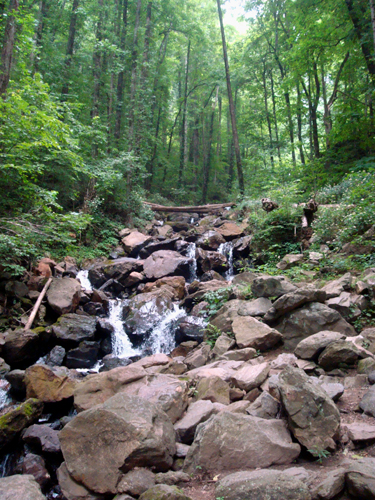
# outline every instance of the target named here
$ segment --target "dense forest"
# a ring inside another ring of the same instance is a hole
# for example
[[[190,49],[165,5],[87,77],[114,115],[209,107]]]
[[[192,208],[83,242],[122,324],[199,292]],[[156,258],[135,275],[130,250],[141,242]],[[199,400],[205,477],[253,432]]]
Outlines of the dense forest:
[[[321,241],[331,232],[331,223],[341,228],[340,244],[363,232],[375,222],[371,206],[374,200],[374,152],[375,10],[373,0],[248,0],[244,4],[241,32],[222,20],[230,2],[187,0],[1,0],[0,5],[0,38],[2,45],[0,68],[0,224],[1,228],[0,259],[7,272],[21,273],[24,265],[49,250],[55,255],[78,254],[83,258],[99,255],[116,243],[112,232],[126,223],[140,226],[153,216],[143,200],[169,205],[236,202],[243,208],[268,195],[283,206],[315,197],[325,203],[345,201],[346,205],[320,222]],[[291,217],[281,210],[275,218]],[[348,216],[347,205],[356,207]]]

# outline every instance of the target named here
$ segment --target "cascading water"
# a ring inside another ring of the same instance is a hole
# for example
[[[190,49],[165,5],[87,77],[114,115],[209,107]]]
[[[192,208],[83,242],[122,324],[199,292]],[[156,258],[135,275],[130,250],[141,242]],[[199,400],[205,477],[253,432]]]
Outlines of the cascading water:
[[[112,338],[113,355],[119,358],[126,358],[141,354],[138,350],[134,349],[124,329],[122,318],[124,303],[125,302],[119,299],[115,299],[110,301],[109,306],[109,315],[108,319],[110,324],[114,327]]]
[[[194,243],[190,243],[187,250],[187,254],[186,255],[188,259],[192,259],[192,261],[190,264],[190,275],[188,281],[190,283],[197,279],[197,271],[196,250],[196,244]]]
[[[84,288],[86,291],[91,292],[92,290],[92,286],[88,276],[89,271],[87,270],[83,270],[78,273],[76,278],[80,281],[82,288]]]
[[[233,243],[231,242],[228,242],[221,244],[219,248],[218,247],[218,252],[226,257],[228,262],[229,267],[225,274],[225,279],[229,281],[233,279],[234,275],[233,258]]]
[[[155,327],[153,329],[149,337],[146,341],[143,347],[148,351],[150,351],[154,354],[161,353],[168,354],[176,347],[175,334],[175,330],[179,319],[187,315],[185,311],[175,304],[173,304],[173,309],[160,318],[160,323]]]
[[[10,384],[4,380],[0,380],[0,411],[10,405],[13,401],[9,393],[10,388]]]

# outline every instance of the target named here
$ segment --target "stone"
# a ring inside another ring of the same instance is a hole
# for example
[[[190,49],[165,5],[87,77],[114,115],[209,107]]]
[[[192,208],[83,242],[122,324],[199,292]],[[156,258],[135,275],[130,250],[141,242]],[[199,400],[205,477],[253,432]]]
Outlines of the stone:
[[[228,267],[228,262],[226,257],[222,254],[218,252],[202,250],[201,248],[198,248],[196,253],[197,257],[197,261],[198,271],[201,273],[205,273],[211,271],[225,271]]]
[[[7,295],[15,297],[19,299],[25,298],[28,294],[29,290],[26,284],[22,282],[18,281],[8,281],[5,286],[5,291]]]
[[[48,453],[60,453],[61,449],[58,435],[58,431],[54,430],[48,425],[44,424],[42,425],[34,424],[27,428],[25,432],[23,433],[22,438],[26,443],[35,445],[39,447],[43,452]]]
[[[29,475],[33,476],[36,481],[40,486],[42,488],[47,485],[51,478],[46,468],[45,462],[43,458],[37,455],[31,453],[27,453],[23,460],[22,469],[23,474]]]
[[[17,329],[8,333],[5,337],[5,341],[2,350],[2,355],[5,361],[13,368],[24,368],[37,361],[40,356],[42,348],[42,340],[36,331],[30,330]]]
[[[40,364],[32,366],[26,370],[25,375],[26,394],[28,398],[36,398],[45,403],[55,403],[72,397],[74,392],[75,387],[78,381],[69,369],[65,367],[51,367]]]
[[[306,287],[295,290],[297,291],[287,293],[283,295],[275,301],[265,315],[264,320],[267,322],[271,322],[299,307],[310,302],[324,302],[326,299],[326,292],[310,287]]]
[[[249,256],[251,249],[251,244],[253,239],[253,235],[248,235],[250,236],[245,236],[235,240],[233,246],[233,256],[236,258],[245,258]]]
[[[228,475],[218,481],[216,488],[216,498],[223,498],[227,500],[311,500],[312,498],[305,482],[286,474],[286,471],[270,470],[257,470],[252,472],[244,471]]]
[[[300,263],[304,261],[304,255],[302,254],[288,254],[283,257],[283,259],[275,266],[279,269],[282,270],[286,270],[291,268]]]
[[[368,446],[375,442],[375,425],[371,425],[364,422],[355,422],[350,424],[342,424],[342,431],[346,433],[350,440],[358,444]]]
[[[319,356],[328,345],[334,342],[345,339],[345,335],[341,334],[340,332],[326,331],[322,331],[310,336],[298,343],[294,351],[295,355],[300,358],[307,360],[317,360]]]
[[[267,325],[250,316],[239,316],[234,318],[232,325],[232,330],[235,336],[236,342],[239,348],[251,347],[257,350],[269,350],[282,341],[283,337],[277,330],[271,328]]]
[[[152,467],[159,472],[164,472],[171,467],[176,450],[174,428],[169,418],[158,406],[144,399],[120,393],[100,405],[79,414],[60,431],[60,441],[67,468],[69,472],[75,480],[96,493],[114,494],[119,492],[118,487],[125,474],[135,467]]]
[[[198,282],[196,281],[191,284],[188,288],[189,295],[184,299],[180,305],[184,307],[188,307],[190,308],[194,306],[199,300],[203,298],[206,293],[214,291],[221,290],[227,286],[220,280],[212,280],[208,282]]]
[[[155,282],[146,283],[145,287],[142,293],[147,293],[152,292],[159,288],[166,286],[172,288],[175,300],[182,300],[185,295],[185,289],[186,281],[184,277],[180,276],[170,276],[172,277],[167,277],[159,279]]]
[[[169,250],[161,250],[154,253],[144,261],[144,270],[145,274],[148,279],[158,279],[163,277],[176,275],[188,278],[190,271],[190,259],[183,257],[177,252]]]
[[[129,274],[129,275],[123,282],[123,286],[126,288],[131,288],[140,283],[144,280],[144,275],[141,273],[137,272],[133,272]]]
[[[0,496],[1,500],[46,500],[46,497],[43,495],[39,485],[35,480],[33,476],[24,474],[26,475],[15,475],[8,477],[0,478]]]
[[[188,355],[184,360],[184,363],[188,368],[190,370],[204,366],[208,360],[211,350],[210,346],[206,343],[202,343],[199,347],[190,353]]]
[[[224,333],[233,333],[232,324],[234,319],[239,317],[238,312],[239,308],[246,302],[244,300],[234,299],[226,302],[218,311],[218,312],[211,316],[210,320],[210,324],[217,328],[219,330]]]
[[[292,367],[287,367],[281,373],[278,378],[277,386],[280,393],[282,405],[287,415],[289,428],[297,440],[308,449],[316,450],[335,449],[335,444],[334,440],[338,437],[338,433],[340,425],[340,414],[336,406],[328,394],[315,383],[300,369]]]
[[[177,439],[183,443],[190,445],[193,441],[196,429],[199,424],[209,419],[213,414],[217,414],[219,410],[217,408],[210,400],[200,400],[190,404],[186,413],[181,420],[177,421],[174,426],[177,435]]]
[[[196,244],[206,250],[217,250],[222,243],[223,245],[226,241],[224,237],[218,232],[214,230],[209,230],[201,235],[196,242]]]
[[[122,493],[128,493],[133,496],[137,497],[155,485],[155,475],[149,469],[143,468],[135,468],[124,475],[121,480],[117,488],[118,491]]]
[[[102,495],[96,494],[90,491],[84,486],[75,481],[71,476],[68,471],[65,462],[63,462],[56,472],[59,485],[64,496],[68,500],[105,500],[105,497]]]
[[[185,458],[187,454],[190,447],[191,446],[181,443],[177,442],[176,445],[176,457],[181,458]]]
[[[359,352],[355,345],[351,342],[341,340],[329,344],[325,349],[319,356],[318,363],[324,370],[329,371],[338,368],[342,365],[353,365],[357,363],[360,356]]]
[[[152,240],[151,236],[146,236],[141,233],[137,231],[133,231],[122,239],[122,243],[124,247],[125,252],[129,254],[130,257],[136,257],[139,252],[146,244]]]
[[[279,465],[291,463],[300,454],[300,445],[292,442],[291,437],[284,423],[280,420],[267,420],[245,415],[228,412],[223,412],[211,417],[208,421],[200,424],[197,428],[194,441],[185,460],[184,472],[195,473],[198,467],[207,472],[217,472],[223,470],[229,471],[238,469],[239,465],[244,468],[268,467],[272,465]]]
[[[176,485],[180,483],[185,483],[190,481],[191,479],[189,475],[181,471],[169,471],[165,473],[156,473],[155,478],[156,484],[172,485]]]
[[[339,312],[344,318],[348,320],[352,320],[356,318],[361,315],[361,310],[358,306],[358,302],[359,296],[355,294],[351,294],[350,292],[342,292],[339,296],[330,299],[326,301],[326,305]]]
[[[237,312],[239,316],[247,316],[260,317],[265,315],[272,306],[272,302],[268,299],[262,297],[257,299],[249,301],[245,301],[239,308]]]
[[[369,390],[365,393],[362,399],[359,404],[359,408],[366,414],[375,417],[375,386],[371,386]]]
[[[67,314],[60,317],[58,321],[52,327],[53,334],[57,341],[67,347],[76,347],[81,342],[86,340],[91,341],[95,339],[97,324],[97,319],[94,317],[86,316],[75,314]]]
[[[10,372],[11,368],[10,365],[7,364],[3,358],[0,358],[0,378],[4,378],[6,374]]]
[[[295,355],[293,354],[286,353],[282,353],[276,358],[270,362],[270,368],[273,370],[282,370],[288,366],[298,366],[298,361]]]
[[[353,279],[351,273],[347,273],[337,280],[331,281],[324,286],[322,290],[326,292],[327,299],[330,299],[334,297],[337,297],[343,292],[351,289]]]
[[[235,373],[231,378],[231,381],[234,386],[239,388],[248,392],[255,388],[259,388],[267,378],[270,368],[269,364],[266,362],[253,366],[245,363],[244,366],[237,371]]]
[[[237,285],[243,286],[252,285],[253,281],[260,276],[258,274],[251,272],[244,272],[235,276],[232,281],[233,286],[239,286]]]
[[[26,371],[17,369],[11,371],[6,374],[5,378],[10,384],[13,392],[14,391],[19,397],[20,395],[22,400],[24,398],[23,397],[26,393],[26,389],[24,377],[25,377],[25,372]]]
[[[255,349],[251,348],[243,348],[245,349],[240,349],[232,351],[227,352],[222,355],[221,355],[219,359],[231,361],[231,360],[236,361],[248,361],[257,357],[257,352]]]
[[[258,298],[261,297],[269,298],[270,297],[279,297],[287,293],[293,292],[297,290],[297,287],[286,280],[284,276],[261,276],[254,279],[251,288],[253,295]]]
[[[226,352],[234,347],[236,343],[234,339],[225,334],[221,334],[217,339],[213,348],[212,353],[215,356],[220,356],[226,353]]]
[[[37,420],[42,415],[43,409],[43,403],[36,399],[28,399],[28,400],[4,413],[0,417],[0,450],[8,444],[26,428]]]
[[[344,490],[345,486],[345,470],[342,468],[340,468],[329,472],[327,476],[323,478],[319,477],[320,481],[316,486],[311,489],[311,492],[314,499],[319,500],[332,500],[338,497],[339,494]]]
[[[286,314],[274,327],[278,331],[283,334],[285,350],[294,350],[300,341],[316,333],[323,331],[336,331],[346,336],[357,335],[353,326],[346,322],[338,312],[321,303],[316,302],[312,302]]]
[[[61,366],[63,363],[66,354],[66,350],[61,346],[55,346],[46,356],[45,360],[45,364],[49,366]]]
[[[357,368],[357,372],[360,374],[368,374],[372,373],[375,369],[375,360],[372,358],[367,358],[359,360]]]
[[[217,228],[217,232],[221,234],[225,239],[226,241],[230,241],[234,239],[238,238],[244,235],[244,227],[245,226],[241,225],[240,226],[235,223],[231,222],[226,222]]]
[[[217,376],[223,380],[229,383],[231,378],[234,374],[244,363],[240,361],[230,361],[218,360],[214,362],[191,370],[184,375],[190,379],[198,381],[202,378]]]
[[[267,392],[265,391],[252,403],[250,405],[246,410],[248,414],[259,418],[270,419],[276,419],[280,411],[280,403]]]
[[[132,272],[143,272],[143,265],[144,261],[126,257],[117,259],[104,261],[97,264],[90,269],[88,276],[92,285],[96,288],[98,288],[105,284],[108,280],[112,279],[123,285],[126,281]]]
[[[205,321],[200,318],[192,316],[185,316],[179,321],[178,326],[175,332],[175,339],[177,344],[181,344],[182,342],[195,341],[199,343],[203,342],[204,337],[205,325]]]
[[[197,394],[197,400],[208,400],[214,403],[220,403],[226,405],[230,405],[230,389],[228,384],[218,376],[213,376],[206,378],[201,378],[196,388]]]
[[[350,496],[355,499],[359,499],[370,500],[375,498],[375,458],[362,458],[352,462],[346,470],[345,476],[347,489]]]
[[[46,294],[48,304],[57,314],[61,315],[69,313],[74,313],[79,304],[81,293],[81,287],[80,282],[72,278],[66,278],[58,279],[54,278]]]
[[[246,401],[241,399],[234,402],[227,406],[225,406],[219,411],[221,412],[225,412],[227,411],[232,413],[247,414],[247,410],[251,404],[250,401]],[[242,398],[244,396],[244,392],[242,391],[241,390],[241,394]]]
[[[329,396],[334,402],[338,401],[344,393],[345,389],[343,384],[339,383],[332,383],[321,381],[319,381],[318,384]]]
[[[174,486],[163,485],[159,484],[148,490],[139,497],[139,500],[193,500],[184,494],[181,490]]]
[[[82,341],[77,348],[69,350],[66,356],[65,365],[69,368],[82,368],[86,369],[94,367],[98,361],[98,357],[100,346],[99,342],[94,342]]]

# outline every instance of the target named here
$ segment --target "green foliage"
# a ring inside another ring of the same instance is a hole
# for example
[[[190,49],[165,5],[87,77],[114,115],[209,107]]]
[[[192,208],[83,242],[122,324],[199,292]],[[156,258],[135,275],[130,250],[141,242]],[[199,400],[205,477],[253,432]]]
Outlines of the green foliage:
[[[205,330],[205,342],[212,348],[213,348],[216,342],[216,341],[222,334],[221,330],[215,326],[211,324],[208,324]]]
[[[222,288],[215,291],[211,291],[204,294],[203,299],[208,304],[207,308],[208,316],[209,318],[218,312],[223,305],[229,300],[230,295],[232,291],[231,286],[226,288]]]
[[[327,450],[320,449],[316,448],[312,448],[314,449],[308,449],[307,451],[317,458],[317,461],[321,464],[323,463],[323,459],[327,458],[332,454]]]
[[[368,306],[365,310],[361,311],[361,315],[354,320],[353,324],[354,326],[357,331],[360,332],[366,327],[374,327],[375,325],[375,300],[370,300]]]

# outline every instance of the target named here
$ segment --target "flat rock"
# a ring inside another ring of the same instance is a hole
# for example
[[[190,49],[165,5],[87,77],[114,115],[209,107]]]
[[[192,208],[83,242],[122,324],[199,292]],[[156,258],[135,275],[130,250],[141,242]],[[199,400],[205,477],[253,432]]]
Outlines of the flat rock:
[[[239,307],[238,312],[238,316],[254,316],[252,317],[264,316],[272,306],[272,302],[268,299],[262,297],[257,299],[249,301],[250,302],[246,301]]]
[[[280,343],[283,337],[278,331],[261,322],[256,319],[249,316],[236,316],[232,323],[232,330],[235,336],[238,347],[241,348],[251,347],[257,350],[266,350],[270,349],[279,343]]]
[[[332,500],[338,496],[345,488],[345,469],[340,468],[329,472],[325,477],[319,477],[320,481],[316,486],[311,489],[311,492],[314,499],[319,500]]]
[[[239,388],[248,392],[253,389],[260,387],[267,377],[270,370],[269,363],[265,362],[254,366],[246,364],[241,368],[232,376],[231,381],[234,386]]]
[[[356,443],[372,444],[375,440],[375,425],[371,425],[363,422],[356,422],[349,424],[342,424],[342,430],[347,433],[350,440]]]
[[[46,500],[46,497],[43,495],[39,485],[32,475],[14,475],[9,477],[0,478],[0,496],[1,500]]]
[[[168,276],[177,275],[188,277],[190,269],[190,259],[183,257],[177,252],[169,250],[161,250],[154,253],[144,261],[144,270],[145,274],[148,279],[157,279]]]

